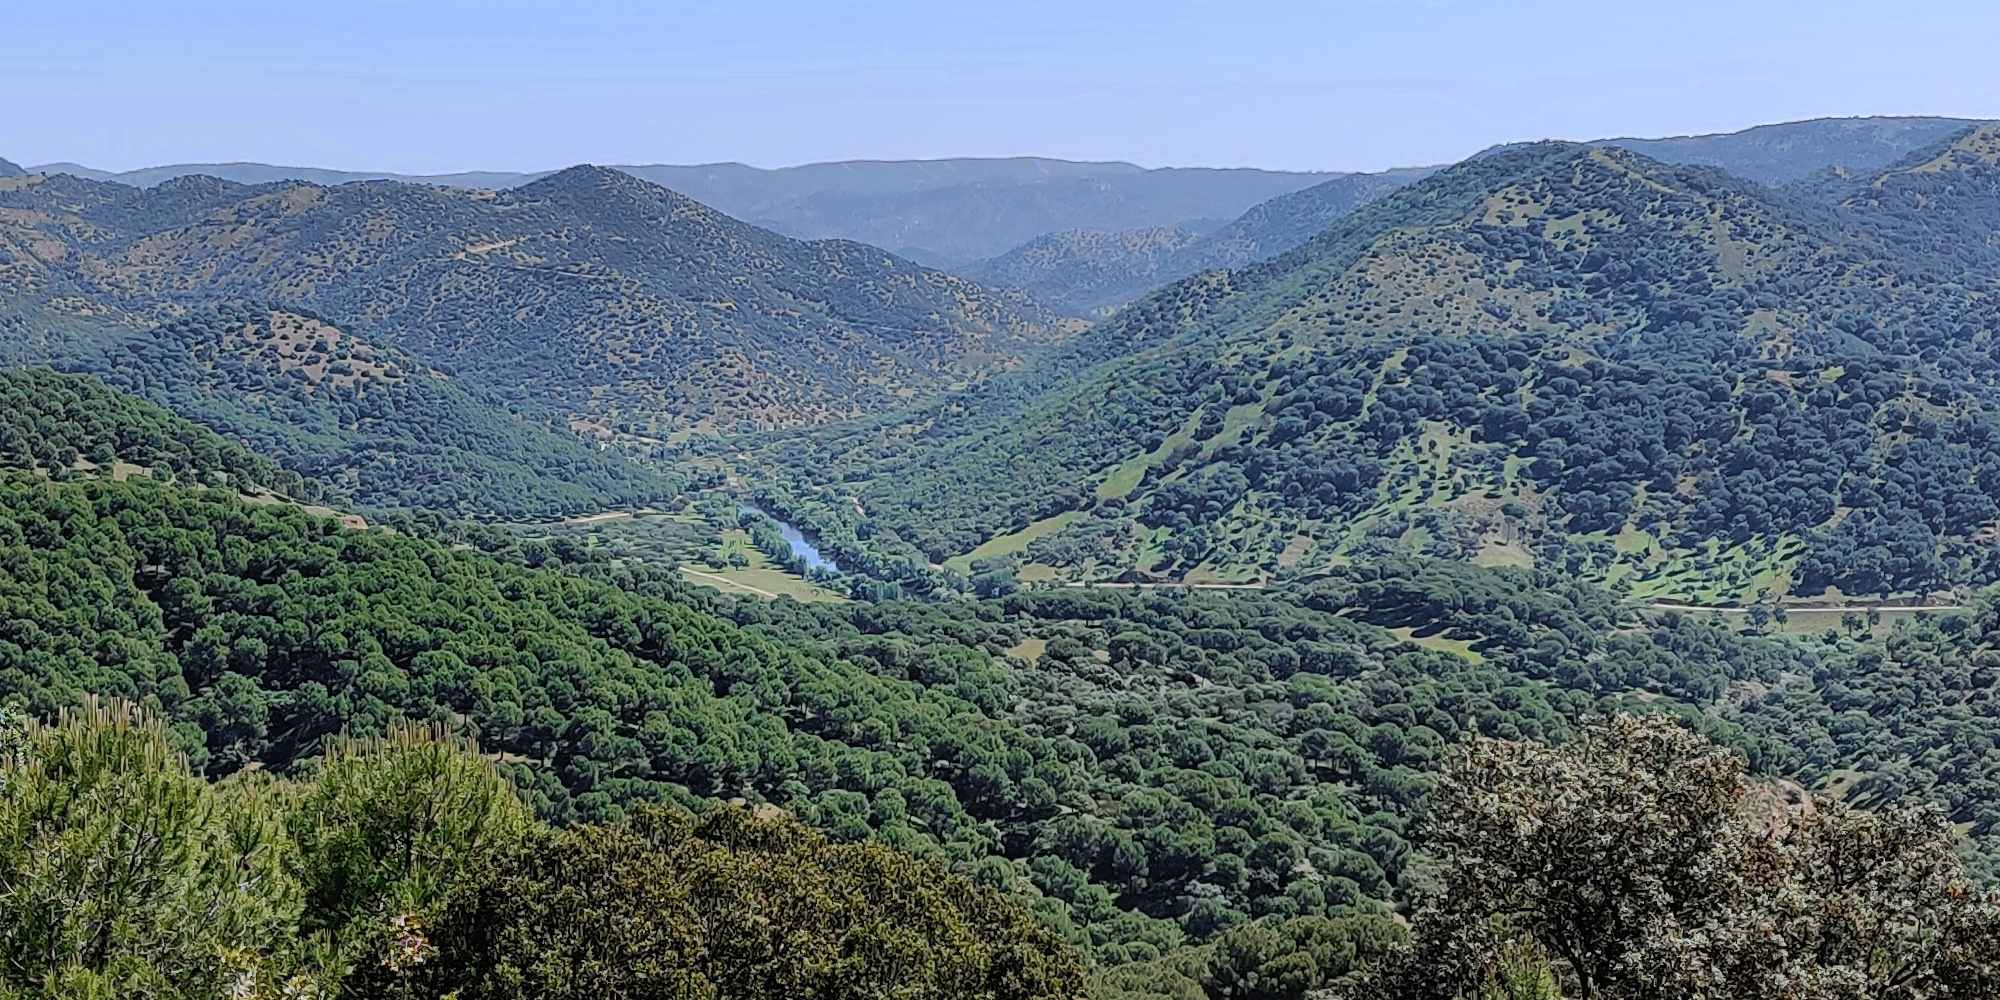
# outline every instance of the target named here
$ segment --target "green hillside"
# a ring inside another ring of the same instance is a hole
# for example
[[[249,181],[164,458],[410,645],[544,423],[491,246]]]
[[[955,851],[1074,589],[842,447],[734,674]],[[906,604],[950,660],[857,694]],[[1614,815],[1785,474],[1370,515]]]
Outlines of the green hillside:
[[[366,508],[412,507],[445,512],[521,518],[549,517],[657,502],[679,491],[678,480],[582,441],[555,413],[511,409],[466,390],[457,381],[399,352],[373,345],[312,315],[225,301],[202,306],[150,330],[107,336],[90,348],[80,347],[53,360],[63,370],[89,373],[120,389],[155,401],[271,458],[348,505]]]
[[[1039,573],[1183,579],[1265,578],[1392,551],[1565,568],[1660,599],[1746,603],[1762,593],[1922,594],[2000,576],[1984,541],[2000,519],[1985,480],[1998,476],[1993,345],[1996,260],[1990,237],[1996,185],[1989,127],[1919,152],[1830,208],[1698,168],[1674,167],[1615,149],[1543,143],[1475,159],[1356,211],[1299,249],[1262,265],[1169,287],[1102,323],[1043,367],[897,418],[767,444],[763,470],[814,470],[814,476],[776,475],[772,501],[893,571],[914,572],[986,546]]]
[[[95,379],[34,369],[0,369],[0,466],[61,478],[76,472],[123,475],[136,472],[156,479],[172,479],[233,487],[241,491],[272,491],[299,498],[317,497],[319,487],[199,425],[139,399],[114,391]]]
[[[1018,301],[863,245],[837,241],[802,243],[736,221],[679,195],[613,170],[580,166],[500,194],[381,182],[324,187],[295,183],[248,187],[190,178],[144,191],[68,177],[17,179],[1,190],[0,275],[11,322],[40,337],[81,321],[144,327],[189,303],[219,297],[252,300],[323,316],[365,338],[405,352],[507,403],[556,410],[598,433],[649,437],[697,427],[728,429],[813,422],[868,412],[1003,368],[1072,330]]]
[[[58,482],[0,474],[0,558],[11,568],[0,598],[5,620],[38,623],[0,642],[0,688],[27,713],[45,717],[97,690],[153,704],[195,773],[311,777],[342,758],[337,735],[393,732],[399,719],[432,719],[472,737],[530,810],[553,822],[638,823],[661,801],[704,812],[729,799],[794,817],[839,842],[878,840],[1008,895],[1102,968],[1152,980],[1163,954],[1200,962],[1252,922],[1380,916],[1413,898],[1415,816],[1472,731],[1513,739],[1567,740],[1587,718],[1623,709],[1679,713],[1744,754],[1752,766],[1865,802],[1939,798],[1986,859],[2000,806],[1985,784],[1945,778],[1982,765],[1990,749],[1967,745],[1917,763],[1896,756],[1963,722],[1963,710],[1898,694],[1911,676],[1941,690],[1976,683],[1976,671],[1871,672],[1884,655],[1913,663],[1988,635],[1990,618],[1898,628],[1887,647],[1849,632],[1814,642],[1748,637],[1677,615],[1649,616],[1563,576],[1402,561],[1360,566],[1278,594],[1174,595],[1055,589],[975,603],[848,605],[734,603],[686,589],[674,576],[588,562],[535,568],[435,542],[142,480]],[[1851,707],[1878,721],[1853,725]]]
[[[208,978],[246,967],[372,995],[463,987],[482,996],[554,996],[585,969],[613,984],[704,981],[836,996],[945,996],[974,980],[992,997],[1081,996],[1079,955],[1103,998],[1219,996],[1294,952],[1320,956],[1285,974],[1316,989],[1391,970],[1459,934],[1431,924],[1455,856],[1438,807],[1479,754],[1564,755],[1574,788],[1646,787],[1616,755],[1658,745],[1714,765],[1718,806],[1753,840],[1771,830],[1755,805],[1770,794],[1817,797],[1803,819],[1873,807],[1946,886],[1962,884],[1955,838],[1978,873],[1991,871],[2000,819],[1991,742],[1952,738],[1992,718],[1979,652],[2000,628],[1990,598],[1968,615],[1874,629],[1856,615],[1803,639],[1739,633],[1711,619],[1645,610],[1563,568],[1493,570],[1436,560],[1358,558],[1268,590],[1203,593],[1050,587],[979,600],[822,604],[736,600],[688,586],[677,573],[479,527],[413,519],[373,530],[239,494],[280,474],[209,432],[75,375],[0,373],[0,559],[0,818],[0,882],[27,890],[0,921],[0,946],[22,949],[0,984],[50,968],[115,993],[163,976],[206,998]],[[228,324],[180,327],[177,352],[202,363],[222,338],[258,337],[260,357],[309,397],[361,372],[391,383],[397,356],[347,345],[295,313],[216,314]],[[112,946],[40,921],[58,887],[104,901]],[[165,895],[123,894],[98,859],[116,856],[157,875]],[[1533,782],[1502,798],[1555,822],[1566,814]],[[98,694],[144,705],[160,725],[100,707],[61,717]],[[231,917],[167,933],[186,898]],[[799,936],[783,949],[736,949],[748,927]],[[154,476],[92,475],[101,461],[153,463]],[[1617,863],[1565,858],[1563,886]],[[153,828],[172,854],[117,847]],[[1662,780],[1696,780],[1673,756],[1652,762]],[[160,801],[156,828],[120,822]],[[1889,841],[1857,830],[1859,857]]]

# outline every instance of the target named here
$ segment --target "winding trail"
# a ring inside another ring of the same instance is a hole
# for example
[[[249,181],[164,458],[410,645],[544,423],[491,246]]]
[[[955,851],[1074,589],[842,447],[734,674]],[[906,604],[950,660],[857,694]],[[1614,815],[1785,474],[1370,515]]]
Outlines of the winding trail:
[[[740,589],[773,600],[777,599],[781,595],[746,584],[735,581],[715,574],[707,573],[682,566],[681,571],[687,575],[714,582],[723,586]]]
[[[1238,591],[1258,591],[1280,589],[1268,582],[1226,583],[1075,581],[1068,581],[1062,586],[1080,589],[1122,589],[1143,590],[1164,589]],[[1971,606],[1962,604],[1891,604],[1803,605],[1779,604],[1772,608],[1782,607],[1788,614],[1867,612],[1872,611],[1885,613],[1955,612],[1969,610]],[[1751,606],[1737,605],[1701,605],[1655,601],[1639,605],[1649,610],[1733,614],[1749,613]]]

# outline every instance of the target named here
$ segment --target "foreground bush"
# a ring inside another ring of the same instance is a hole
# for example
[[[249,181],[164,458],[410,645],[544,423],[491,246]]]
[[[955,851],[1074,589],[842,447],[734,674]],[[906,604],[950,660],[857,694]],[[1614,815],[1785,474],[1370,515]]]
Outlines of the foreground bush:
[[[159,725],[129,706],[93,703],[50,724],[0,725],[0,999],[150,997],[165,1000],[288,998],[678,998],[772,997],[1053,1000],[1081,993],[1081,964],[1061,941],[998,895],[879,845],[836,845],[785,817],[723,808],[699,818],[663,809],[642,810],[631,824],[554,830],[535,824],[491,763],[437,730],[402,729],[381,740],[337,742],[303,783],[242,775],[216,786],[195,777]]]
[[[1423,841],[1433,860],[1414,918],[1415,948],[1383,980],[1405,997],[1518,1000],[1557,995],[1608,1000],[1740,998],[1967,1000],[2000,996],[2000,895],[1971,883],[1955,850],[1958,835],[1946,818],[1926,807],[1896,806],[1871,813],[1750,782],[1740,758],[1667,719],[1621,716],[1593,726],[1563,746],[1475,739],[1446,771],[1436,790]]]

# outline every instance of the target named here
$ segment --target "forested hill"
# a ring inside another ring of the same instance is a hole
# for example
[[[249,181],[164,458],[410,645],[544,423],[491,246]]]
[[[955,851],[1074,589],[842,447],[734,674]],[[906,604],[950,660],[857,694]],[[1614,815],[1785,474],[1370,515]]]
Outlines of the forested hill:
[[[1913,153],[1878,174],[1854,178],[1825,190],[1844,212],[1866,223],[1866,236],[1876,241],[1878,254],[1908,261],[1928,278],[1976,285],[2000,275],[2000,124],[1987,124]]]
[[[1122,304],[1150,289],[1192,272],[1178,269],[1175,263],[1185,251],[1204,244],[1215,225],[1210,222],[1112,232],[1074,228],[1038,237],[999,256],[960,267],[957,272],[991,287],[1022,289],[1038,300],[1075,316],[1091,316]]]
[[[825,472],[775,497],[836,541],[865,538],[882,565],[1000,557],[1036,572],[1240,579],[1394,550],[1571,568],[1658,597],[1733,602],[1771,593],[1917,594],[2000,575],[1983,539],[2000,519],[1987,479],[1999,481],[1990,243],[1939,237],[1991,226],[1990,130],[1971,130],[1914,155],[1831,208],[1704,168],[1669,166],[1623,150],[1554,143],[1506,150],[1459,165],[1354,212],[1300,248],[1260,265],[1176,284],[1124,310],[1064,352],[1072,374],[1046,369],[951,399],[915,416],[779,443],[774,465]]]
[[[271,491],[307,500],[319,496],[320,486],[284,469],[211,431],[142,400],[116,392],[95,379],[34,369],[0,370],[0,467],[35,471],[60,479],[74,472],[123,476],[134,472],[154,478],[227,486],[244,491]]]
[[[16,164],[0,157],[0,178],[5,178],[26,176],[26,171]]]
[[[503,406],[399,351],[372,344],[314,316],[247,303],[224,301],[203,304],[157,327],[136,332],[105,331],[97,341],[73,341],[51,361],[63,370],[91,373],[120,390],[145,397],[272,458],[334,501],[355,509],[419,508],[462,515],[546,518],[659,502],[679,492],[681,479],[644,466],[617,450],[601,449],[579,438],[555,412]]]
[[[853,242],[799,242],[741,223],[679,195],[614,170],[580,166],[500,194],[381,182],[322,187],[299,182],[249,187],[190,177],[144,191],[71,177],[29,177],[3,182],[0,283],[9,325],[26,342],[44,342],[81,323],[145,327],[187,302],[230,296],[315,314],[510,403],[554,409],[598,430],[652,436],[678,428],[783,425],[853,415],[1004,368],[1072,329],[1020,301]]]
[[[1078,227],[1113,230],[1167,226],[1202,218],[1229,218],[1264,200],[1338,176],[1332,173],[1206,168],[1144,168],[1124,162],[1081,162],[1035,157],[882,161],[840,161],[767,169],[738,163],[621,165],[615,169],[682,193],[734,217],[800,239],[848,239],[882,247],[925,264],[941,266],[987,258],[1034,237]],[[439,175],[413,175],[248,163],[178,164],[114,173],[71,163],[51,163],[35,170],[147,188],[190,175],[207,175],[250,184],[297,181],[331,185],[362,181],[387,181],[469,188],[510,189],[547,177],[549,172],[474,171]]]

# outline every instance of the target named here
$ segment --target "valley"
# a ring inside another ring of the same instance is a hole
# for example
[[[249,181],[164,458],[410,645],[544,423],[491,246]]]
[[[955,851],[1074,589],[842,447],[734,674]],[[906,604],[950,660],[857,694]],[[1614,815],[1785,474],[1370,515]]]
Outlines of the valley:
[[[1185,168],[1023,157],[382,174],[236,163],[107,170],[0,163],[0,899],[0,999],[248,1000],[814,997],[856,1000],[1647,1000],[1663,997],[1964,1000],[2000,990],[2000,124],[1965,118],[1812,119],[1716,135],[1507,143],[1440,165],[1368,171]]]

